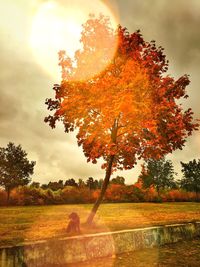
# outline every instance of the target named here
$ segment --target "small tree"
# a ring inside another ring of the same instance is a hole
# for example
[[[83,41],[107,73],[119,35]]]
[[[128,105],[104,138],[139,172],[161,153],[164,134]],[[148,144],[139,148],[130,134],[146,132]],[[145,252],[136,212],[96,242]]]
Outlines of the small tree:
[[[185,89],[189,82],[188,76],[184,75],[177,80],[165,74],[168,69],[168,63],[161,47],[156,48],[154,40],[150,43],[145,41],[139,31],[131,34],[126,29],[120,26],[114,32],[107,17],[101,16],[97,19],[92,17],[84,24],[81,39],[82,48],[75,53],[74,59],[69,58],[63,50],[59,52],[59,63],[62,68],[62,80],[60,85],[56,84],[53,88],[55,92],[55,99],[46,99],[49,111],[55,112],[44,119],[54,129],[57,121],[62,121],[67,132],[78,130],[77,137],[78,145],[82,147],[87,160],[95,164],[100,157],[106,162],[101,166],[106,170],[104,182],[99,197],[94,205],[86,223],[91,223],[104,196],[112,173],[116,170],[132,169],[139,159],[158,158],[177,149],[181,149],[184,145],[186,138],[198,126],[193,121],[191,108],[185,111],[176,101],[187,97]],[[118,44],[114,56],[110,58],[110,51],[114,39],[118,39]],[[88,74],[95,73],[92,77]]]
[[[48,188],[48,184],[42,184],[41,187],[43,190],[47,190]]]
[[[116,184],[125,185],[125,178],[121,176],[117,176],[117,177],[112,179],[110,182],[112,184]]]
[[[30,180],[30,175],[32,175],[34,170],[35,162],[33,161],[30,162],[27,158],[27,153],[22,149],[21,145],[15,146],[12,142],[8,143],[7,147],[0,147],[0,185],[4,187],[7,193],[7,202],[9,202],[10,191],[14,188],[20,185],[25,185],[29,183],[31,179]]]
[[[39,182],[35,182],[33,181],[30,185],[30,187],[35,188],[40,188],[40,183]]]
[[[183,177],[180,182],[182,188],[186,189],[187,191],[191,191],[196,192],[196,194],[200,192],[200,160],[197,161],[195,158],[194,160],[190,161],[187,163],[185,163],[181,162]]]
[[[94,178],[93,177],[89,177],[86,182],[86,186],[91,190],[93,190],[97,189],[99,184],[98,180],[94,180]]]
[[[83,179],[79,178],[78,181],[78,186],[79,188],[83,188],[87,186],[86,185]]]
[[[101,177],[101,179],[99,179],[98,184],[98,189],[101,189],[104,181]]]
[[[63,189],[64,185],[63,184],[63,180],[59,180],[57,183],[57,181],[53,182],[50,181],[48,184],[48,188],[52,190],[52,191],[56,191],[60,189]]]
[[[173,166],[172,161],[162,158],[158,160],[150,159],[147,160],[147,161],[143,166],[141,174],[138,178],[142,180],[144,187],[148,188],[152,185],[154,185],[159,195],[161,189],[171,188],[175,186],[174,175],[175,174]]]
[[[72,178],[65,181],[65,186],[71,186],[78,187],[78,185],[74,179]]]

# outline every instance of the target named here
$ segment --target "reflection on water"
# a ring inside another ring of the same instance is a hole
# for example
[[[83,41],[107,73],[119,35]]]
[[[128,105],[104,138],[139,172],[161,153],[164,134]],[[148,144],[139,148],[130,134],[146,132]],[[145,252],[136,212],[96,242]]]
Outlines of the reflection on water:
[[[118,255],[113,262],[113,258],[106,258],[95,260],[89,262],[72,264],[68,265],[70,267],[104,267],[111,266],[108,264],[112,263],[114,267],[174,267],[200,267],[200,238],[192,241],[185,241],[179,242],[175,244],[165,245],[159,248],[144,249],[142,250],[131,252],[124,254]]]
[[[144,249],[115,256],[106,257],[98,259],[80,263],[68,264],[64,264],[57,262],[57,264],[50,264],[46,258],[46,263],[41,257],[41,261],[34,265],[31,263],[31,259],[29,259],[29,264],[25,263],[22,259],[24,252],[22,251],[11,249],[9,252],[13,259],[9,264],[5,264],[4,258],[6,255],[1,253],[2,257],[0,257],[0,266],[3,267],[19,267],[28,267],[32,266],[36,267],[62,267],[66,266],[71,267],[130,267],[184,267],[188,266],[193,267],[199,267],[200,257],[200,239],[195,239],[191,241],[183,241],[173,244],[167,245],[157,248]],[[50,258],[53,255],[45,255]],[[34,250],[33,252],[33,258],[34,256]]]

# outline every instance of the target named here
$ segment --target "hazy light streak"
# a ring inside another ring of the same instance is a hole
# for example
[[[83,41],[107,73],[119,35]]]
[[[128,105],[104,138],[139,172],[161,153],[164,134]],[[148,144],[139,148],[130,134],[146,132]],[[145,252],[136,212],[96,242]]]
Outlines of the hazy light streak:
[[[98,0],[92,1],[88,0],[84,0],[84,5],[82,0],[76,0],[72,3],[68,0],[64,2],[58,1],[52,1],[46,2],[40,5],[33,19],[32,28],[30,39],[30,44],[34,55],[38,64],[54,79],[60,80],[60,69],[58,66],[58,51],[65,50],[70,57],[73,57],[75,51],[81,48],[80,43],[80,39],[82,28],[81,24],[85,23],[88,18],[89,14],[93,13],[98,16],[100,13],[110,17],[113,28],[116,28],[117,24],[117,20],[111,11],[102,1]]]

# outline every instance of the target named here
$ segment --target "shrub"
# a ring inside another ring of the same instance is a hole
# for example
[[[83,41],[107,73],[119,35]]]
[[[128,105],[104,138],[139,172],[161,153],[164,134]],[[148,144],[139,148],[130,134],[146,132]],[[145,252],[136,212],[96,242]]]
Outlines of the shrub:
[[[183,190],[179,189],[179,191],[177,188],[176,190],[172,190],[167,193],[166,193],[165,197],[165,201],[169,201],[170,203],[170,201],[179,202],[184,201],[182,202],[187,201],[195,201],[197,200],[197,196],[196,193],[192,192],[187,192]]]
[[[14,205],[33,205],[66,204],[93,203],[98,197],[100,193],[100,189],[91,190],[87,187],[82,187],[66,186],[62,189],[55,191],[48,189],[37,188],[32,186],[19,186],[11,191],[10,197],[9,204]],[[139,182],[134,185],[129,185],[129,186],[117,184],[110,184],[105,195],[104,202],[155,202],[159,203],[161,202],[196,201],[200,201],[200,193],[188,192],[182,189],[176,189],[168,191],[164,190],[160,192],[160,197],[154,187],[152,186],[149,188],[143,188]],[[0,206],[6,205],[7,200],[7,196],[5,190],[0,189]]]

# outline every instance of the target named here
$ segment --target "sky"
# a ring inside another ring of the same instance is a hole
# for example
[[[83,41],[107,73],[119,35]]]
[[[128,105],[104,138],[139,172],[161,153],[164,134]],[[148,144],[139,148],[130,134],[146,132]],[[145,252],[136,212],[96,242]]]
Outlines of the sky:
[[[87,163],[81,148],[77,146],[75,133],[65,134],[61,125],[53,130],[44,122],[44,118],[48,113],[45,103],[45,99],[53,96],[52,84],[60,82],[59,69],[57,65],[57,51],[64,48],[69,49],[78,47],[77,37],[73,33],[80,34],[80,29],[78,25],[82,23],[87,13],[106,12],[111,15],[113,23],[119,23],[128,29],[130,33],[140,29],[146,41],[156,40],[156,44],[164,47],[166,56],[169,61],[169,74],[176,78],[189,73],[191,82],[187,89],[190,98],[184,101],[184,108],[192,107],[196,118],[200,118],[200,106],[199,102],[200,92],[200,72],[199,68],[200,56],[200,37],[199,33],[200,21],[200,0],[194,0],[115,0],[105,1],[95,0],[91,1],[83,0],[59,0],[55,1],[35,0],[0,0],[0,62],[1,66],[0,79],[0,146],[6,146],[9,142],[13,142],[17,145],[21,144],[22,148],[28,153],[28,158],[37,162],[32,180],[44,183],[61,179],[65,180],[71,178],[78,180],[79,178],[86,179],[91,176],[97,179],[104,178],[104,172],[101,168],[101,161],[97,164]],[[187,162],[195,158],[200,158],[200,131],[189,137],[183,150],[176,151],[166,157],[173,161],[175,169],[181,178],[180,161]],[[140,162],[131,170],[114,173],[113,176],[120,175],[124,176],[128,185],[136,181],[140,172]],[[67,28],[70,24],[69,30],[63,33],[60,29]]]

